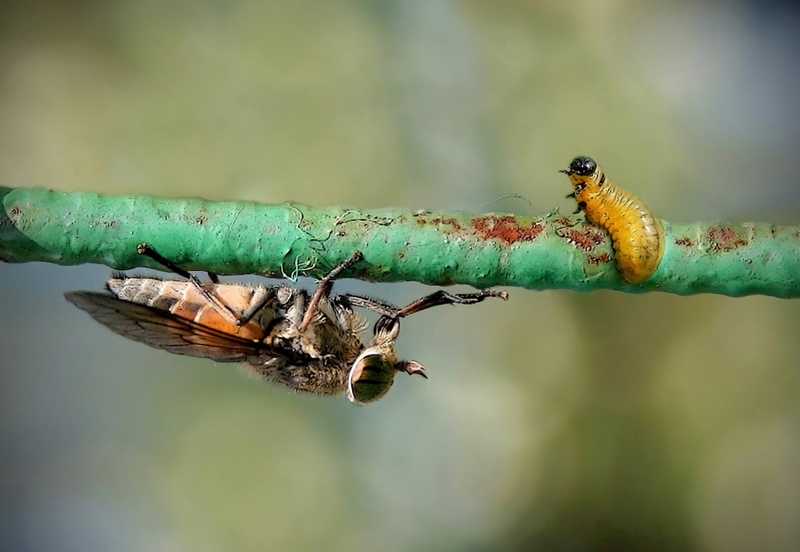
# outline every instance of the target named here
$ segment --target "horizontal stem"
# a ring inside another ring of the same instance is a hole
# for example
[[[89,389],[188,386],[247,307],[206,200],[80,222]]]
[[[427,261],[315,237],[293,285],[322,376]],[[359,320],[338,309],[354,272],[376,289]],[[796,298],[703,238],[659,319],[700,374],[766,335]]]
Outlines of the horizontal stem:
[[[531,218],[511,214],[415,211],[396,209],[367,210],[338,206],[321,209],[294,203],[271,205],[234,201],[214,202],[197,199],[167,199],[144,196],[115,196],[84,192],[61,192],[36,188],[0,188],[0,259],[9,262],[42,261],[65,265],[99,263],[118,269],[145,267],[163,269],[136,252],[138,243],[150,242],[160,253],[183,268],[223,274],[259,274],[272,277],[320,276],[359,249],[365,257],[345,275],[375,282],[415,281],[438,286],[466,284],[479,288],[511,286],[533,289],[567,289],[581,291],[608,289],[630,292],[662,291],[679,294],[715,293],[733,296],[761,294],[787,298],[800,296],[800,228],[758,223],[697,222],[686,224],[664,222],[666,245],[662,263],[650,279],[634,286],[623,281],[615,267],[610,239],[604,231],[585,222],[582,217],[565,217],[557,213]]]

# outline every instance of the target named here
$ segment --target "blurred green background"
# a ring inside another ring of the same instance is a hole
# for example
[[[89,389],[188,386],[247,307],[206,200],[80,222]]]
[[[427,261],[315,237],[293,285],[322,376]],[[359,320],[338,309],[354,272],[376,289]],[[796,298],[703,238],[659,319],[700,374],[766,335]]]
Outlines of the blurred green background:
[[[234,367],[161,353],[114,335],[62,300],[65,289],[100,289],[110,270],[101,266],[27,265],[0,265],[0,549],[49,551],[402,550],[795,550],[800,537],[800,304],[757,296],[741,299],[511,290],[511,301],[427,311],[404,322],[399,352],[426,364],[431,379],[399,377],[391,394],[375,405],[356,409],[344,400],[301,395],[243,376]],[[574,210],[567,178],[558,174],[577,154],[594,156],[614,180],[643,198],[667,221],[725,219],[800,224],[800,189],[796,159],[800,137],[800,14],[791,2],[343,0],[60,1],[4,2],[0,14],[0,181],[1,185],[262,201],[507,211],[529,214]],[[374,285],[345,279],[336,287],[404,303],[431,291],[422,285]],[[509,193],[527,198],[495,200]]]

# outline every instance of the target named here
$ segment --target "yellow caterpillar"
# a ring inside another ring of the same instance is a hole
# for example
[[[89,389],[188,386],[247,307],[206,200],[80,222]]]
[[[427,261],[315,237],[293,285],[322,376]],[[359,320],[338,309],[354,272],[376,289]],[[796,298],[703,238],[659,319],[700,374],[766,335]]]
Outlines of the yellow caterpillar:
[[[578,211],[583,211],[590,223],[603,228],[610,234],[618,269],[625,280],[631,283],[641,283],[655,272],[663,256],[665,239],[663,226],[659,220],[642,200],[614,184],[607,178],[599,165],[589,157],[579,157],[574,159],[567,170],[561,171],[569,176],[575,191],[567,197],[574,197],[578,203]]]

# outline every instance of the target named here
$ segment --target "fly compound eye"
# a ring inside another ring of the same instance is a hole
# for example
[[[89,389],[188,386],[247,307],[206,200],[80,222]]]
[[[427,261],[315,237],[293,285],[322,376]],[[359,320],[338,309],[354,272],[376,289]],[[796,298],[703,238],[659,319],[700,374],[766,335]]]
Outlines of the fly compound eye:
[[[597,166],[593,159],[586,157],[576,157],[569,166],[568,174],[576,174],[580,176],[587,176],[592,174],[596,170]]]
[[[347,389],[347,396],[351,403],[364,404],[374,402],[383,397],[390,389],[397,371],[393,364],[383,355],[376,353],[365,352],[355,361],[348,376]]]

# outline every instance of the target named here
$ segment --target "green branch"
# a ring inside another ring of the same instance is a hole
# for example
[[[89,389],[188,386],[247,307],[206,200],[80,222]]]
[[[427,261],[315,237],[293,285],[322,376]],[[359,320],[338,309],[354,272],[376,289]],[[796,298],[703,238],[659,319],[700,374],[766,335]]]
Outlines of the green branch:
[[[605,232],[585,222],[582,217],[566,217],[553,213],[537,218],[495,213],[479,215],[455,212],[405,211],[401,209],[366,210],[343,207],[315,208],[299,204],[264,205],[251,202],[213,202],[196,199],[180,200],[138,196],[114,196],[91,193],[67,193],[35,188],[0,189],[0,259],[9,262],[42,261],[65,265],[100,263],[119,270],[140,266],[162,269],[136,251],[138,243],[149,242],[166,257],[188,270],[201,270],[224,275],[254,273],[274,277],[318,276],[359,249],[365,258],[347,275],[374,282],[415,281],[433,285],[467,284],[479,288],[511,286],[533,289],[567,289],[581,291],[610,289],[628,292],[664,291],[678,294],[715,293],[733,296],[761,294],[787,298],[800,296],[800,228],[757,223],[732,224],[715,222],[681,224],[664,222],[667,243],[661,265],[650,279],[640,285],[625,284],[616,270],[610,241]]]

